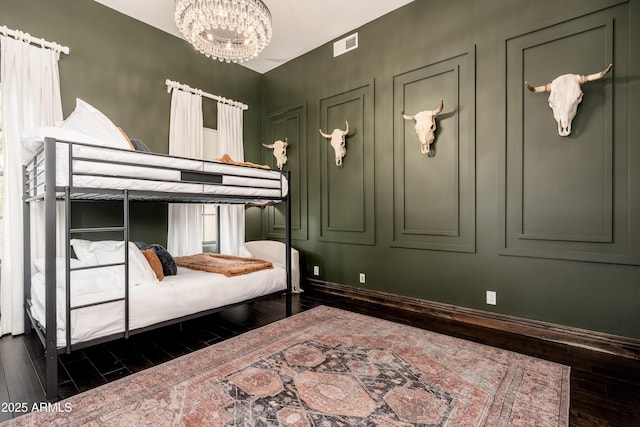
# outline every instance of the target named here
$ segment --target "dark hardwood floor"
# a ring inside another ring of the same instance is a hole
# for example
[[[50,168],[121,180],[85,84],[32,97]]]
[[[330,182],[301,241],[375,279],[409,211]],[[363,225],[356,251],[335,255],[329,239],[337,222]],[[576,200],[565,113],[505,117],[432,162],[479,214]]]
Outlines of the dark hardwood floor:
[[[536,339],[521,335],[478,326],[472,326],[451,320],[438,319],[402,309],[395,309],[311,290],[293,297],[293,312],[297,313],[322,304],[383,318],[542,358],[571,366],[571,387],[570,426],[640,426],[640,360]],[[280,319],[284,316],[284,297],[276,297],[268,300],[237,306],[209,316],[134,336],[128,340],[115,341],[61,356],[59,373],[60,397],[65,398],[153,366]],[[11,337],[6,336],[0,339],[0,403],[26,404],[28,408],[44,399],[42,380],[44,372],[44,354],[37,337],[35,334],[27,336]],[[20,414],[20,408],[14,413],[7,412],[5,404],[5,411],[0,411],[0,422]]]

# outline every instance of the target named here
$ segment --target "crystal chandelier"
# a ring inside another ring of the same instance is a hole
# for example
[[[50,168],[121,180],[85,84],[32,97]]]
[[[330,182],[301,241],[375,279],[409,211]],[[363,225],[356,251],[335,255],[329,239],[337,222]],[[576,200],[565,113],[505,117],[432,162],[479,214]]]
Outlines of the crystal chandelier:
[[[187,40],[197,49],[206,56],[222,61],[238,63],[249,60],[257,56],[267,45],[272,38],[271,13],[261,0],[176,0],[175,20],[178,28]]]

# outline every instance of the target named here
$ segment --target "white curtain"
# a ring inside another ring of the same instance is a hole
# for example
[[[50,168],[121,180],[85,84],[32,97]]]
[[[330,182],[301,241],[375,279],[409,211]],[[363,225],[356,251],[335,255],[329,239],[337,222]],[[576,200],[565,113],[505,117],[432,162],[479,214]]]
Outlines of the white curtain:
[[[219,157],[226,153],[235,161],[244,161],[243,138],[243,109],[226,104],[217,103],[217,115],[219,146]],[[244,243],[245,235],[245,213],[243,205],[222,205],[220,208],[220,219],[219,242],[220,254],[238,255],[240,245]]]
[[[169,155],[202,159],[203,155],[203,135],[202,96],[175,89],[172,91],[169,143]],[[170,204],[168,214],[168,234],[167,249],[173,255],[178,256],[189,255],[202,252],[203,230],[202,204]]]
[[[62,110],[58,67],[59,53],[49,49],[32,46],[25,42],[2,36],[0,40],[0,83],[2,87],[2,117],[4,141],[4,195],[2,257],[2,269],[0,283],[0,336],[9,333],[16,335],[24,332],[23,290],[22,195],[21,167],[26,159],[21,144],[21,134],[38,126],[51,125],[62,120]]]

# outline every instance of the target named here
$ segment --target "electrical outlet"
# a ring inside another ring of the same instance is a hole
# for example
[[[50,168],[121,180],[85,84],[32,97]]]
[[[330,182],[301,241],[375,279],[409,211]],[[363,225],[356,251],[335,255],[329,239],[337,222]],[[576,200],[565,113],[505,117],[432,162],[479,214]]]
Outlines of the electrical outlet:
[[[497,303],[497,293],[494,291],[486,291],[486,304],[492,305],[496,305]]]
[[[319,276],[320,274],[320,270],[319,266],[315,265],[314,267],[313,265],[313,272],[314,276]]]
[[[359,276],[359,282],[362,284],[366,283],[366,278],[365,273],[360,273]]]

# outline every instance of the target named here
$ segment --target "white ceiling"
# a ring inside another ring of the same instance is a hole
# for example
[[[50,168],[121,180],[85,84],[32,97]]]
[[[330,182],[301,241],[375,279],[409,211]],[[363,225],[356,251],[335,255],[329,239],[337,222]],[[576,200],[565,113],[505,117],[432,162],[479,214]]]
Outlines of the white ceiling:
[[[255,59],[243,63],[244,66],[260,73],[264,73],[290,60],[314,49],[391,11],[407,4],[414,0],[263,0],[272,13],[273,35],[271,43]],[[174,21],[174,10],[175,0],[94,0],[104,5],[175,36],[181,37]]]

